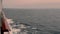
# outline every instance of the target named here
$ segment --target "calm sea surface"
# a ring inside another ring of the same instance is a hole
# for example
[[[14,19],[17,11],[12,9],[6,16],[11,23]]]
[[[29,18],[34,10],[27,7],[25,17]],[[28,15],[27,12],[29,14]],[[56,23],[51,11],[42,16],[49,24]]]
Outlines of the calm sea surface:
[[[31,24],[32,26],[36,27],[35,23],[36,24],[37,24],[41,25],[37,27],[42,31],[38,32],[41,34],[60,34],[60,9],[4,9],[5,12],[7,17],[10,18],[14,19],[15,21],[25,23]],[[34,25],[33,26],[33,24],[34,24]]]

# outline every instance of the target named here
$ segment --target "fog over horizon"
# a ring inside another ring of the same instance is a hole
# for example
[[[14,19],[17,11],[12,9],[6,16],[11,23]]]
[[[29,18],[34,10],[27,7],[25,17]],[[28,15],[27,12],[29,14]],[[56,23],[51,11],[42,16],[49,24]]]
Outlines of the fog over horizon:
[[[33,9],[38,8],[36,9],[47,8],[60,8],[60,0],[3,0],[3,7],[6,8],[29,8]]]

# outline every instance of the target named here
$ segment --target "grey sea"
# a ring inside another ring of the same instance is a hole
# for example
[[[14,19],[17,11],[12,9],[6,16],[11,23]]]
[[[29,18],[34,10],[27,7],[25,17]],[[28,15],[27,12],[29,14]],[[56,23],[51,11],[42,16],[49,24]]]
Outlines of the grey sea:
[[[60,9],[10,9],[6,8],[8,9],[4,9],[4,11],[7,17],[15,20],[15,23],[22,22],[20,23],[25,23],[31,25],[33,27],[37,27],[39,30],[37,34],[60,34]],[[30,32],[30,34],[31,34],[31,33]]]

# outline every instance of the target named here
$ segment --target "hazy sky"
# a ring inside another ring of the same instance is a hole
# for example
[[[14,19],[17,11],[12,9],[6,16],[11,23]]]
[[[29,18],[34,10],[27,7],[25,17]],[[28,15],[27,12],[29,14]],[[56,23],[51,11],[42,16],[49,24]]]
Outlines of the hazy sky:
[[[60,0],[3,0],[3,3],[4,7],[9,8],[60,8]]]

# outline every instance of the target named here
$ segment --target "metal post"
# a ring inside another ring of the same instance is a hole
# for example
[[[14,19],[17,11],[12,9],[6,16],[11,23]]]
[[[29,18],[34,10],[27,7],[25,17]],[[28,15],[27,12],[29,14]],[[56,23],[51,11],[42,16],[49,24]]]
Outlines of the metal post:
[[[1,16],[2,6],[2,0],[0,0],[0,34],[4,34],[3,33],[1,25],[2,26],[1,20]]]

